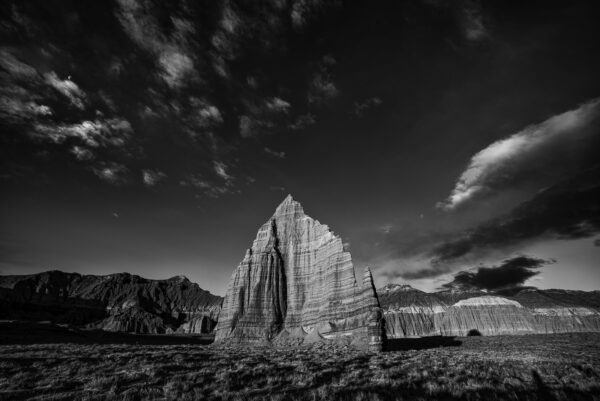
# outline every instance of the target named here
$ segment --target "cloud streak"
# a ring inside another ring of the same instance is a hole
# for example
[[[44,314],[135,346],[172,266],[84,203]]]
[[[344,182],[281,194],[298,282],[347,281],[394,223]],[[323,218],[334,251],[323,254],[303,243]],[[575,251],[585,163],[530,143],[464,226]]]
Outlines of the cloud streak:
[[[598,133],[598,122],[600,114],[600,99],[595,99],[575,109],[554,116],[539,124],[530,126],[506,138],[493,143],[473,156],[465,170],[460,176],[448,198],[437,204],[438,208],[447,211],[452,211],[479,198],[496,194],[518,183],[529,180],[535,180],[541,177],[561,177],[571,165],[567,163],[556,163],[556,160],[568,161],[565,152],[581,146],[581,142],[587,141]],[[577,149],[579,153],[586,149]]]

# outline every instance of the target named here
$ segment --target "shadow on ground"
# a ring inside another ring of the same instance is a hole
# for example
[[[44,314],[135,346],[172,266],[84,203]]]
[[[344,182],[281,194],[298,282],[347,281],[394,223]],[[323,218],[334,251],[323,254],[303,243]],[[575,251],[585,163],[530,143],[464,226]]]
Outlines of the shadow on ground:
[[[455,340],[455,337],[445,336],[429,336],[431,337],[411,338],[387,339],[384,346],[384,351],[396,351],[419,350],[442,347],[456,347],[461,345],[462,341]]]
[[[88,330],[59,326],[51,323],[31,322],[0,322],[0,345],[58,344],[65,343],[88,344],[125,344],[148,345],[184,345],[189,344],[204,345],[212,343],[215,338],[206,336],[178,334],[168,335],[163,334],[157,335],[146,335],[110,332],[99,330]]]

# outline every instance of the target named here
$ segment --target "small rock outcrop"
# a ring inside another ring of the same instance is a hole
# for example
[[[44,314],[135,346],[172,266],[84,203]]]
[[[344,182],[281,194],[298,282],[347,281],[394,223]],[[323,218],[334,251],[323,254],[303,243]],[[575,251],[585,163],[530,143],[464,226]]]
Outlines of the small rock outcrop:
[[[381,347],[381,313],[370,270],[366,269],[362,284],[357,283],[350,253],[344,251],[341,239],[332,233],[327,225],[322,224],[306,215],[301,205],[288,196],[277,208],[274,214],[259,230],[255,240],[234,272],[229,283],[216,331],[216,342],[265,342],[296,343],[320,341],[328,339],[344,339],[350,342],[367,345],[371,342],[374,348]]]
[[[196,284],[181,276],[165,280],[151,280],[125,273],[113,274],[105,276],[85,275],[55,271],[49,271],[39,274],[16,276],[0,276],[0,319],[33,320],[43,320],[101,329],[109,331],[155,334],[175,332],[192,333],[209,333],[214,329],[220,309],[222,298],[202,289]]]

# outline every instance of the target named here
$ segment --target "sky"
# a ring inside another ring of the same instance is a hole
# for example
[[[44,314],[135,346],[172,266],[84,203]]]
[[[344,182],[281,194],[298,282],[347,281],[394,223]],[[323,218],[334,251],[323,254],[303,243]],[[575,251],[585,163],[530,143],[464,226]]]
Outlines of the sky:
[[[276,0],[268,1],[191,1],[125,0],[86,2],[8,1],[0,3],[0,274],[29,274],[52,269],[89,274],[128,272],[157,280],[183,274],[215,294],[224,295],[229,278],[259,229],[289,193],[302,204],[307,214],[330,226],[351,253],[357,272],[370,265],[378,287],[391,283],[410,284],[425,291],[467,287],[493,291],[525,286],[590,290],[600,290],[600,34],[600,12],[592,1],[540,1],[518,2],[461,0],[367,1]]]

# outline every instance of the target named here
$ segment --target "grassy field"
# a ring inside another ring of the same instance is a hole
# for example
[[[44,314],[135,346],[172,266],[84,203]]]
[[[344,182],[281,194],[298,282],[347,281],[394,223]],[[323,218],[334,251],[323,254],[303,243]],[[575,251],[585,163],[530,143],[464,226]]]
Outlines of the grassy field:
[[[0,345],[0,400],[30,399],[35,400],[284,400],[394,400],[445,399],[487,400],[506,399],[546,400],[578,400],[600,399],[600,334],[563,334],[549,335],[418,339],[398,340],[390,344],[391,351],[375,354],[327,344],[302,348],[220,348],[198,344],[159,344],[153,339],[150,345],[138,340],[123,344],[112,341],[93,344],[65,342],[27,345],[1,338],[5,345]]]

